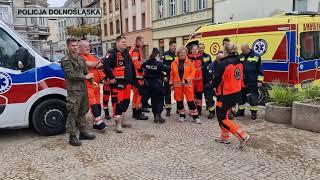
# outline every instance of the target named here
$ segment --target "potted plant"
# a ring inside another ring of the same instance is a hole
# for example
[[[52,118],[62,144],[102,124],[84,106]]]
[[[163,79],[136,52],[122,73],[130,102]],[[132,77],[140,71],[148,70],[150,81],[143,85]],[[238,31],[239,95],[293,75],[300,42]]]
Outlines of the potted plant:
[[[293,103],[292,118],[292,123],[294,127],[315,132],[320,132],[320,86],[314,85],[308,87],[302,91],[303,97],[302,95],[303,99],[302,101],[296,101]]]
[[[271,122],[283,124],[291,124],[292,114],[292,105],[294,101],[297,101],[301,99],[301,96],[299,92],[291,87],[278,85],[276,84],[277,85],[272,85],[271,90],[269,90],[269,97],[271,101],[271,102],[267,103],[265,107],[265,120]]]

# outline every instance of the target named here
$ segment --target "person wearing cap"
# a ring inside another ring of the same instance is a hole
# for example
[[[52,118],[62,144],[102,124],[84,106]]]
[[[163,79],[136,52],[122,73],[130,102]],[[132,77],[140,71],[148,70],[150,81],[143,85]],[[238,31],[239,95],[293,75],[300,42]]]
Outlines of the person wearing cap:
[[[159,123],[161,124],[165,122],[165,121],[166,120],[161,117],[162,110],[163,112],[164,101],[164,97],[165,93],[163,83],[167,81],[168,81],[167,74],[166,75],[167,70],[166,66],[160,61],[160,53],[159,49],[155,48],[153,48],[152,53],[147,61],[143,63],[140,69],[139,68],[139,72],[144,72],[143,93],[145,95],[149,97],[151,97],[151,102],[152,110],[154,117],[154,121],[155,123]]]

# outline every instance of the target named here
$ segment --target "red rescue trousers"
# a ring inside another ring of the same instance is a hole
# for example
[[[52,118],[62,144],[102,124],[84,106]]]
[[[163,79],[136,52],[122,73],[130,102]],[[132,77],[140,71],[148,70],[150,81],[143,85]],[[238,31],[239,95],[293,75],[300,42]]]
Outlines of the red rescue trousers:
[[[218,98],[218,100],[216,103],[216,110],[217,118],[219,122],[219,125],[221,129],[221,138],[226,140],[229,139],[229,133],[231,133],[236,136],[239,140],[243,140],[246,138],[247,134],[246,132],[239,128],[238,124],[228,119],[228,113],[235,104],[234,102],[238,102],[234,100],[237,98],[235,96],[233,99],[232,95],[226,98],[222,97],[223,98]],[[222,101],[221,103],[222,99],[224,99],[223,102]],[[228,100],[226,103],[226,99]]]
[[[115,85],[110,85],[111,89],[111,93],[112,103],[116,104],[115,105],[115,108],[113,109],[114,113],[113,114],[114,116],[121,115],[126,112],[130,103],[131,85],[129,84],[127,84],[123,87],[125,88],[113,87]]]

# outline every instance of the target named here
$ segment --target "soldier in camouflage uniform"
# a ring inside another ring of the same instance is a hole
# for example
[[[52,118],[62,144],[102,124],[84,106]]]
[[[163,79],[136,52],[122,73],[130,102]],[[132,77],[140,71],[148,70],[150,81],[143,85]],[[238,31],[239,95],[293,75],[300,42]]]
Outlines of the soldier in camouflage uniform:
[[[66,82],[67,92],[67,106],[68,114],[67,121],[66,125],[67,131],[70,135],[69,140],[69,144],[76,146],[80,146],[81,144],[79,140],[92,140],[96,137],[86,132],[86,121],[85,116],[88,111],[88,99],[86,85],[85,81],[93,78],[93,74],[89,73],[84,61],[78,54],[78,41],[73,38],[68,38],[67,41],[68,54],[62,59],[61,63],[64,73]],[[78,128],[80,132],[79,139],[76,137],[77,129]]]

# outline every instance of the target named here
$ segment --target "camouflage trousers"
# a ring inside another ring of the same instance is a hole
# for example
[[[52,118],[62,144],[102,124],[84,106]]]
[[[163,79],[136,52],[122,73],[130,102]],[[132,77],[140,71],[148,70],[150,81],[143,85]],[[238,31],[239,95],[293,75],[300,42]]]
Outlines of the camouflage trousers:
[[[87,91],[81,91],[71,90],[73,91],[68,91],[67,100],[67,107],[68,113],[66,125],[67,132],[71,135],[76,135],[77,131],[78,128],[80,132],[84,132],[86,129],[86,115],[89,109],[88,104],[88,98]]]

